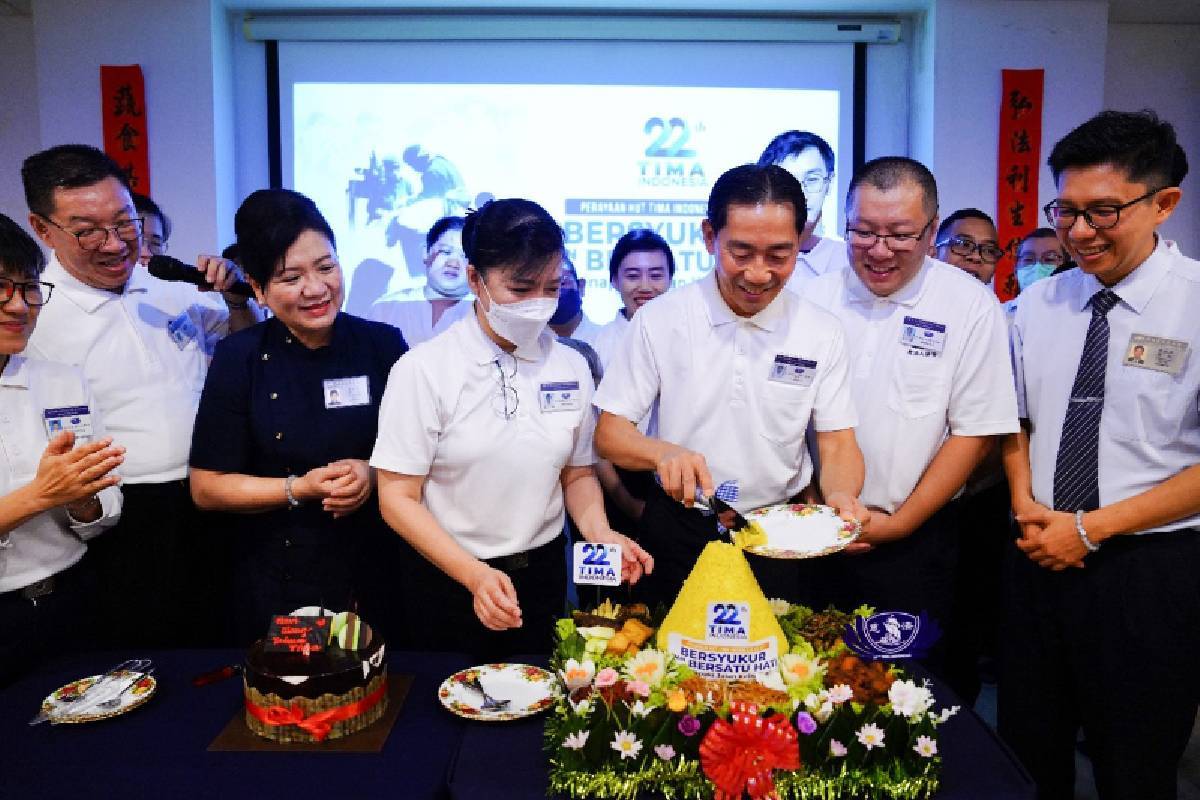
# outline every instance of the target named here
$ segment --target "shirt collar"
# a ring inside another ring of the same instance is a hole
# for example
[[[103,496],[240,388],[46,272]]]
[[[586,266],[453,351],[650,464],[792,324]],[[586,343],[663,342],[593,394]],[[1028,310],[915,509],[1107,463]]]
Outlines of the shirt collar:
[[[333,324],[332,335],[329,345],[312,350],[306,346],[276,317],[272,316],[267,321],[267,342],[273,345],[295,347],[298,352],[315,353],[328,349],[336,350],[340,352],[345,350],[349,342],[350,333],[345,312],[338,312]]]
[[[935,260],[927,256],[916,274],[909,282],[887,297],[880,297],[871,292],[862,281],[852,266],[842,272],[848,297],[851,301],[870,305],[878,301],[888,302],[908,308],[914,307],[923,296],[930,272],[934,269]]]
[[[28,361],[25,357],[18,355],[11,355],[0,376],[0,386],[20,388],[28,388]]]
[[[69,273],[57,258],[56,252],[52,252],[50,260],[43,274],[43,279],[55,285],[54,294],[64,296],[86,313],[91,314],[107,302],[117,299],[124,294],[90,286],[79,280]],[[125,292],[146,292],[146,282],[149,277],[140,266],[135,267],[125,288]]]
[[[710,324],[714,327],[743,320],[767,332],[773,332],[782,316],[786,313],[785,305],[787,301],[785,294],[789,291],[785,286],[769,305],[751,317],[742,317],[733,311],[720,293],[716,277],[716,271],[720,267],[714,267],[709,274],[699,281],[702,299]]]
[[[495,361],[500,355],[505,353],[484,331],[473,308],[467,318],[461,321],[464,332],[464,346],[471,357],[478,365],[486,365]],[[511,354],[518,359],[531,362],[541,361],[546,357],[555,340],[554,336],[547,327],[532,346],[518,348]]]
[[[1109,288],[1116,293],[1122,302],[1138,314],[1142,313],[1162,281],[1170,271],[1173,254],[1162,238],[1156,236],[1156,245],[1150,256],[1117,284]],[[1093,295],[1106,287],[1093,275],[1080,271],[1082,277],[1077,285],[1078,291],[1073,299],[1076,309],[1080,311],[1086,309]]]

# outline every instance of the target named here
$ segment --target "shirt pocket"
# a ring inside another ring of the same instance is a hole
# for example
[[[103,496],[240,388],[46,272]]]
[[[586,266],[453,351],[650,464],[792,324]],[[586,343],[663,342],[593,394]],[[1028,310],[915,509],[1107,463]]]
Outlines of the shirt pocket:
[[[1105,406],[1101,422],[1102,431],[1117,441],[1146,442],[1158,446],[1168,446],[1178,441],[1185,424],[1195,425],[1197,414],[1195,387],[1184,384],[1185,371],[1178,377],[1154,370],[1123,365],[1110,370],[1106,376]]]
[[[786,449],[798,449],[803,440],[811,414],[815,386],[800,386],[772,381],[768,381],[763,391],[759,431],[763,437]]]
[[[550,412],[542,411],[540,407],[535,409],[530,413],[536,417],[531,421],[537,437],[528,443],[532,449],[527,455],[532,458],[551,464],[560,470],[566,466],[574,448],[575,437],[582,424],[582,411],[570,410]]]
[[[949,385],[943,354],[933,357],[916,356],[905,353],[900,355],[893,367],[887,399],[889,407],[906,419],[917,419],[937,413],[944,415],[948,405]]]

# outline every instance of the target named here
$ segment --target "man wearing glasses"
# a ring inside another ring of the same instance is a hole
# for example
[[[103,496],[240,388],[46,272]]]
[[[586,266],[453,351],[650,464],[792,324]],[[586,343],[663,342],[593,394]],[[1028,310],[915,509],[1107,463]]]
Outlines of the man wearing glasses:
[[[846,330],[852,368],[852,390],[861,421],[855,432],[867,467],[861,500],[872,512],[861,540],[864,552],[848,553],[836,562],[844,572],[842,607],[868,603],[878,608],[928,613],[944,630],[948,624],[958,551],[957,509],[952,501],[989,448],[991,437],[1012,432],[1018,427],[1011,371],[1007,359],[1006,327],[1000,307],[987,288],[973,277],[927,256],[937,221],[937,188],[932,174],[921,164],[908,158],[886,157],[867,162],[852,179],[846,203],[846,243],[852,268],[820,277],[808,285],[805,296],[838,316]],[[929,660],[936,670],[942,657],[936,647]]]
[[[1175,798],[1177,765],[1191,733],[1200,700],[1194,665],[1200,660],[1200,592],[1196,591],[1200,562],[1200,360],[1190,351],[1200,343],[1200,264],[1168,248],[1157,232],[1179,204],[1187,164],[1172,127],[1151,112],[1127,113],[1106,111],[1072,131],[1055,145],[1048,160],[1058,195],[1045,209],[1047,220],[1078,267],[1032,285],[1022,294],[1011,333],[1022,431],[1005,441],[1005,460],[1020,537],[1006,555],[1006,618],[999,700],[999,729],[1038,783],[1041,797],[1071,797],[1074,784],[1074,741],[1082,725],[1100,798]],[[1126,355],[1143,346],[1142,364]]]
[[[827,272],[841,269],[847,266],[845,247],[837,238],[818,235],[816,231],[821,221],[823,206],[834,176],[835,154],[824,138],[811,132],[792,130],[778,135],[768,144],[758,161],[758,166],[779,165],[793,175],[801,184],[806,205],[807,221],[802,236],[796,267],[788,283],[790,289],[798,291],[810,280]]]
[[[121,471],[125,501],[121,522],[98,541],[92,554],[104,589],[97,612],[105,623],[105,645],[165,646],[178,643],[179,610],[189,587],[185,570],[196,570],[188,529],[194,512],[186,484],[191,432],[212,346],[226,333],[254,323],[254,309],[238,296],[199,292],[188,284],[162,282],[137,268],[143,224],[135,209],[126,178],[118,166],[100,150],[84,145],[61,145],[28,157],[21,168],[31,227],[53,254],[43,276],[55,286],[55,302],[46,307],[25,351],[32,356],[81,368],[110,433],[127,452]],[[223,259],[202,255],[197,266],[216,290],[225,290],[237,277]]]
[[[994,222],[986,213],[974,208],[957,210],[942,221],[935,236],[935,257],[967,272],[985,284],[991,283],[998,260],[1003,256],[1004,250],[998,246],[998,236]]]

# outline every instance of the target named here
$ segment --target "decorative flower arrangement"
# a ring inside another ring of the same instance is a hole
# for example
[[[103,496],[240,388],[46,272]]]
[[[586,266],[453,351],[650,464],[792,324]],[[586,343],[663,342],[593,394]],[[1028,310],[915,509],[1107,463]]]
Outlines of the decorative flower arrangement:
[[[559,620],[552,666],[567,688],[546,722],[545,742],[550,762],[550,790],[575,798],[631,800],[643,792],[668,798],[771,798],[811,800],[846,798],[913,800],[930,797],[937,790],[940,761],[936,730],[959,709],[936,710],[930,687],[908,680],[901,669],[878,662],[865,663],[847,649],[839,634],[853,617],[832,610],[820,613],[773,599],[770,604],[787,638],[790,652],[780,655],[780,675],[763,683],[734,685],[702,679],[670,655],[648,645],[632,654],[598,652],[571,619]],[[858,609],[857,615],[868,616],[871,609]]]

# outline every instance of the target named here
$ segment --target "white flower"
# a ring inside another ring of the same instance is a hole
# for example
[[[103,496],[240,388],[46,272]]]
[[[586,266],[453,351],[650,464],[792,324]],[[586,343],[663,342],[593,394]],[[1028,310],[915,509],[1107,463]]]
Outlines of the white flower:
[[[814,718],[820,723],[824,724],[832,716],[834,708],[831,702],[826,701],[816,710],[813,713]]]
[[[911,681],[898,681],[893,682],[889,690],[888,695],[894,714],[902,716],[911,720],[924,714],[933,703],[934,699],[929,689],[923,686],[919,687]]]
[[[653,710],[654,706],[647,707],[640,698],[634,705],[630,707],[630,713],[638,717],[645,717]]]
[[[827,690],[822,689],[817,693],[811,693],[804,698],[804,703],[808,711],[814,712],[829,700],[829,694]]]
[[[770,671],[770,672],[759,674],[756,677],[758,682],[766,687],[780,691],[786,691],[786,687],[780,675],[777,671]]]
[[[642,743],[634,734],[624,731],[619,731],[615,736],[613,741],[610,746],[619,753],[622,759],[637,757],[642,747]]]
[[[568,659],[560,674],[568,692],[573,692],[578,689],[590,686],[595,674],[596,668],[595,663],[589,659],[580,663],[574,659]]]
[[[839,741],[835,739],[830,741],[830,754],[834,757],[843,757],[847,755],[848,751],[847,748]]]
[[[857,734],[857,738],[860,743],[869,750],[884,745],[884,731],[873,723],[862,726]]]
[[[803,685],[818,679],[825,673],[825,668],[817,657],[809,658],[795,653],[790,653],[780,656],[780,669],[785,683]]]
[[[569,734],[563,742],[563,746],[568,749],[579,750],[584,747],[591,732],[586,730]]]
[[[937,748],[936,741],[928,736],[923,735],[918,737],[913,750],[923,757],[929,758],[937,754]]]
[[[768,604],[772,613],[777,617],[787,614],[791,608],[791,604],[787,600],[779,598],[768,598]]]
[[[577,703],[572,701],[568,697],[568,702],[570,703],[574,713],[579,716],[585,716],[591,712],[592,708],[590,699],[585,698]]]
[[[853,697],[853,690],[847,684],[837,684],[828,690],[829,701],[836,705],[839,705],[852,699]]]
[[[956,705],[942,710],[940,714],[930,711],[929,716],[935,725],[940,725],[956,714],[957,714],[961,707]]]
[[[666,656],[662,651],[647,648],[638,652],[625,664],[624,671],[631,679],[642,681],[653,688],[660,686],[666,672]]]
[[[656,755],[661,759],[665,761],[671,760],[675,755],[675,751],[672,745],[666,744],[661,744],[654,747]]]

